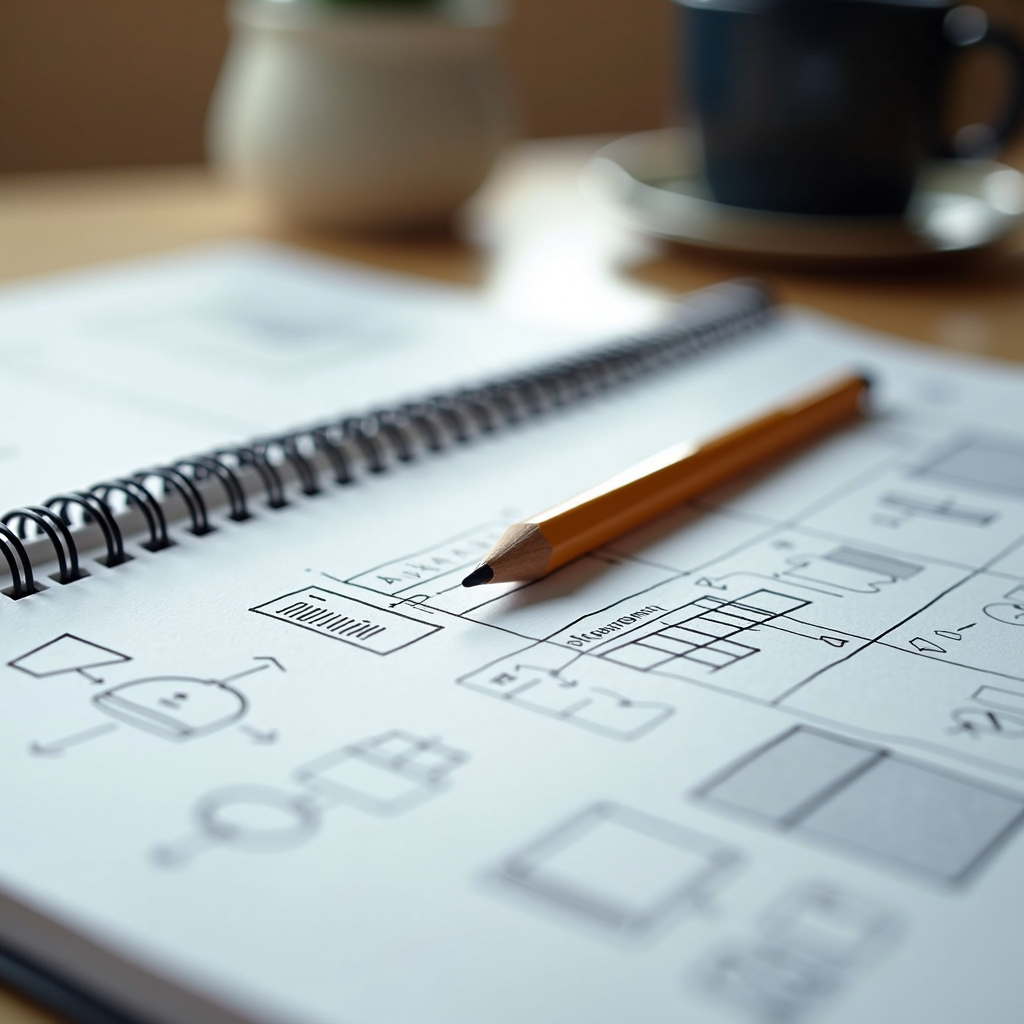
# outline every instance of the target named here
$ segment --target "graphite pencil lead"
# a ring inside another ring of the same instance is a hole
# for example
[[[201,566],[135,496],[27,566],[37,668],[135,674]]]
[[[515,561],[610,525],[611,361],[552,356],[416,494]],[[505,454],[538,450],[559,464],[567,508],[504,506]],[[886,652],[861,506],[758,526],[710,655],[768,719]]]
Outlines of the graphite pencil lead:
[[[462,582],[463,587],[472,587],[482,585],[491,582],[494,576],[494,570],[486,563],[481,565],[471,572]]]

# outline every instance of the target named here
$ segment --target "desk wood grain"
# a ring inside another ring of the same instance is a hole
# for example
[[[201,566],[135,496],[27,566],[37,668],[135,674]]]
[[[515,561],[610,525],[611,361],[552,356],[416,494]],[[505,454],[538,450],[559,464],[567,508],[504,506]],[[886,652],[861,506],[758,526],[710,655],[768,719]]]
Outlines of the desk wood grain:
[[[299,230],[282,225],[257,200],[233,189],[200,167],[42,175],[0,179],[0,281],[11,281],[218,240],[258,237],[381,267],[469,286],[506,311],[537,323],[578,322],[585,309],[596,334],[634,307],[733,276],[754,274],[768,280],[782,301],[807,305],[861,324],[933,345],[1009,359],[1024,360],[1024,231],[990,252],[915,264],[850,270],[785,266],[742,258],[712,255],[647,239],[606,222],[577,192],[576,181],[582,166],[603,140],[588,138],[526,143],[512,149],[453,231],[382,237],[349,237]],[[55,1019],[0,988],[0,1024],[59,1024]],[[1024,147],[1009,160],[1024,167]]]

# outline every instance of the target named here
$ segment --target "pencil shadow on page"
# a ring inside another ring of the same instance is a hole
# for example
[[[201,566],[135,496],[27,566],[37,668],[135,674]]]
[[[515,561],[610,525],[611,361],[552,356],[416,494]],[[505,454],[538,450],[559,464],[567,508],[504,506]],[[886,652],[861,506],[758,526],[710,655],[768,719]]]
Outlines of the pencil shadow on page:
[[[821,449],[823,440],[836,441],[852,435],[863,426],[858,424],[841,430],[832,430],[824,437],[804,443],[694,500],[681,505],[572,562],[548,576],[494,599],[486,613],[487,617],[521,618],[531,609],[560,616],[561,611],[572,612],[571,606],[609,604],[635,594],[639,594],[671,577],[688,573],[690,566],[664,564],[655,552],[666,540],[685,531],[697,531],[702,525],[732,514],[728,506],[768,482],[775,481],[807,455]],[[701,552],[698,548],[694,562],[698,564],[720,551]],[[808,495],[809,502],[821,496]]]

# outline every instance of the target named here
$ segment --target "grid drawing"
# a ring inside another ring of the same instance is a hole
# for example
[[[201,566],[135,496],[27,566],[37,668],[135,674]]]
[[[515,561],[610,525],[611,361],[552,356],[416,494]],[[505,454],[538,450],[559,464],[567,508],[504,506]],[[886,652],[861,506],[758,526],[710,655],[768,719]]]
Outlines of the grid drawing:
[[[739,640],[740,635],[746,640],[751,631],[780,617],[809,605],[810,601],[765,589],[761,589],[732,600],[705,595],[689,603],[663,619],[667,623],[660,629],[602,652],[601,657],[643,671],[662,668],[669,662],[682,660],[698,664],[713,671],[725,668],[759,652],[760,648]]]

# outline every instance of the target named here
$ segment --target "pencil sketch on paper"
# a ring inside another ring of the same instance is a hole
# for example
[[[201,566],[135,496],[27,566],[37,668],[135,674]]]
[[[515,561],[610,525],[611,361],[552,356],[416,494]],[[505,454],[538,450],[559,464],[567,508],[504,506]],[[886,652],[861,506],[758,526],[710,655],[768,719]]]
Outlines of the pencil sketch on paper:
[[[757,491],[701,499],[702,516],[651,544],[627,537],[532,583],[462,589],[461,582],[507,525],[496,520],[354,575],[323,572],[327,588],[418,622],[426,636],[433,626],[473,631],[485,645],[493,638],[494,657],[453,675],[458,686],[604,739],[636,742],[675,718],[688,686],[767,705],[787,714],[856,729],[861,735],[901,736],[907,744],[1024,779],[1024,744],[1004,743],[1020,734],[1013,709],[978,708],[972,694],[986,684],[1024,694],[1024,602],[1020,550],[1024,550],[1024,485],[1018,486],[1024,439],[953,435],[932,423],[902,445],[898,459],[878,448],[878,459],[801,508],[779,511]],[[785,484],[769,480],[766,491],[785,492]],[[905,708],[896,727],[891,709]]]
[[[58,675],[76,673],[96,684],[101,684],[104,679],[93,674],[93,670],[125,663],[133,659],[129,656],[69,633],[65,633],[8,662],[8,666],[37,679],[49,678]]]
[[[285,667],[273,656],[256,656],[258,664],[221,679],[210,679],[166,675],[133,680],[113,686],[93,695],[91,699],[92,706],[115,721],[174,742],[188,741],[216,732],[241,721],[248,711],[249,703],[243,692],[234,683],[274,667],[283,672]],[[116,731],[117,723],[107,723],[49,741],[30,743],[29,750],[34,756],[59,757],[67,750]],[[255,742],[270,743],[276,739],[276,731],[262,731],[250,729],[248,733]]]
[[[660,930],[688,909],[706,903],[742,860],[736,850],[704,835],[617,803],[601,802],[586,809],[552,829],[508,858],[499,869],[498,877],[503,884],[537,904],[625,938],[640,938]]]
[[[898,915],[835,884],[815,881],[786,892],[755,925],[750,936],[713,951],[689,975],[699,994],[728,1005],[766,1024],[783,1024],[813,1014],[863,970],[876,963],[892,948],[904,931]]]
[[[316,586],[296,591],[254,607],[249,610],[380,655],[386,655],[402,649],[440,629],[441,625],[428,625],[402,614],[383,609]]]
[[[292,773],[294,786],[286,789],[260,785],[237,785],[218,788],[199,799],[193,809],[193,829],[178,840],[156,846],[151,852],[152,863],[163,868],[182,867],[201,854],[222,846],[251,853],[276,853],[298,846],[320,830],[325,812],[345,806],[376,816],[391,817],[403,814],[446,790],[454,772],[469,760],[469,754],[433,736],[427,737],[396,729],[344,745],[300,765]]]
[[[998,788],[893,754],[888,750],[804,726],[797,726],[731,765],[694,791],[697,800],[814,841],[824,842],[849,854],[895,866],[925,881],[956,886],[969,880],[994,851],[1024,824],[1024,794]]]

